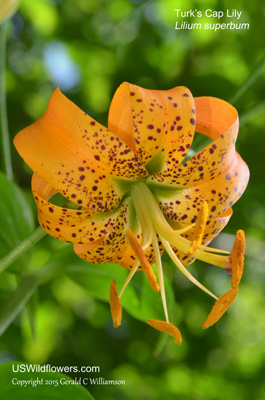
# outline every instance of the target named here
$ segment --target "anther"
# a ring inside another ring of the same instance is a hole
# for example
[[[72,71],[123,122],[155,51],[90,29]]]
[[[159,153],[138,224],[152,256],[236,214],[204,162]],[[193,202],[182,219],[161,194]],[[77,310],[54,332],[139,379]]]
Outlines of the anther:
[[[217,300],[212,308],[212,309],[206,320],[203,324],[202,327],[205,329],[211,326],[217,322],[227,310],[230,305],[234,300],[235,299],[238,292],[238,287],[231,289],[222,296]]]
[[[152,319],[148,319],[150,320],[147,320],[147,323],[154,328],[162,332],[168,333],[170,335],[174,337],[176,343],[180,345],[182,341],[182,339],[181,334],[179,330],[176,326],[169,322],[156,320]]]
[[[136,255],[139,259],[142,267],[146,275],[150,285],[155,292],[159,292],[159,285],[157,281],[157,279],[151,266],[147,259],[143,250],[134,234],[129,230],[128,230],[126,234],[129,240],[131,246]]]
[[[243,272],[244,263],[245,241],[245,235],[243,230],[238,230],[236,236],[232,251],[231,260],[232,277],[231,284],[232,288],[236,288],[239,284],[241,280]]]
[[[122,308],[121,304],[117,290],[116,286],[116,282],[113,280],[112,279],[110,290],[110,301],[111,313],[113,321],[113,326],[116,327],[120,326],[122,318]]]
[[[201,208],[197,217],[196,223],[194,231],[194,236],[190,247],[187,254],[190,256],[192,256],[200,246],[202,242],[204,232],[208,216],[208,203],[204,202]]]

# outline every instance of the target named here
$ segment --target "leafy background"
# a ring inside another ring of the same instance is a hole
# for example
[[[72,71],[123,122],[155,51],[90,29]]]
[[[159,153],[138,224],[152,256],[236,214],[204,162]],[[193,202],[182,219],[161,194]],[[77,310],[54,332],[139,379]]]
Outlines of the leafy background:
[[[12,136],[42,115],[45,110],[49,96],[57,85],[72,100],[97,120],[106,124],[108,109],[113,93],[121,82],[128,81],[144,87],[156,89],[167,89],[179,85],[187,85],[195,96],[209,95],[219,97],[232,102],[239,111],[241,126],[236,148],[250,167],[251,179],[245,194],[234,207],[234,214],[228,226],[218,239],[216,245],[225,248],[230,248],[233,235],[239,227],[246,230],[247,242],[245,272],[238,297],[226,316],[215,326],[205,331],[200,327],[213,302],[175,271],[168,258],[164,257],[166,273],[175,293],[176,304],[170,308],[172,317],[183,333],[184,341],[180,347],[166,339],[134,316],[144,319],[152,313],[160,313],[155,296],[142,296],[141,286],[145,282],[140,275],[125,299],[126,310],[121,328],[113,330],[107,299],[111,278],[123,279],[125,270],[117,266],[85,266],[72,254],[71,247],[46,237],[20,260],[1,275],[1,309],[5,311],[13,295],[17,301],[11,304],[13,322],[1,337],[0,348],[0,362],[14,360],[55,365],[100,365],[101,373],[92,377],[101,376],[107,379],[126,379],[126,386],[92,386],[88,388],[96,399],[134,399],[135,387],[140,399],[229,400],[265,400],[264,275],[264,248],[265,228],[264,181],[265,172],[264,153],[265,72],[264,29],[265,4],[254,0],[250,2],[209,0],[202,1],[188,0],[129,0],[22,0],[21,7],[8,26],[7,69],[7,96],[10,131]],[[10,186],[1,175],[1,254],[2,256],[31,231],[36,212],[30,192],[30,171],[12,147],[15,179],[21,190]],[[224,10],[234,8],[244,12],[241,21],[250,23],[250,29],[245,31],[178,31],[174,29],[176,18],[175,8]],[[204,284],[220,295],[228,289],[230,278],[220,270],[197,262],[190,269]],[[27,291],[17,293],[17,287],[28,284],[20,276],[32,270],[36,272],[38,289],[22,312],[14,305],[26,303]],[[2,313],[1,322],[8,326],[7,313]],[[37,274],[42,265],[46,267],[44,275]],[[12,204],[4,197],[17,198]]]

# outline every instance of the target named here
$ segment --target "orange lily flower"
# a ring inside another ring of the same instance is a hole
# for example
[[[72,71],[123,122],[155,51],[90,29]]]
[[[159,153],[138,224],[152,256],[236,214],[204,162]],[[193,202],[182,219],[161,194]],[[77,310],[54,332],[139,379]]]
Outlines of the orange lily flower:
[[[231,206],[239,199],[246,187],[249,177],[248,167],[235,150],[235,143],[238,131],[238,115],[234,107],[220,99],[208,97],[193,98],[189,90],[182,86],[167,91],[147,90],[125,82],[116,91],[110,107],[108,129],[101,125],[71,102],[57,89],[52,95],[46,112],[39,120],[19,133],[14,142],[19,153],[33,170],[32,191],[37,205],[40,225],[50,235],[60,240],[73,243],[75,253],[84,260],[96,264],[106,262],[118,263],[130,271],[125,283],[118,294],[115,281],[111,283],[110,298],[114,327],[120,326],[122,316],[121,295],[137,270],[143,269],[152,288],[156,291],[160,290],[166,321],[147,320],[154,328],[172,335],[177,343],[181,342],[181,333],[169,320],[164,286],[161,256],[164,248],[178,269],[196,285],[217,300],[203,327],[208,327],[219,319],[236,296],[243,269],[244,251],[244,233],[238,230],[232,253],[207,247],[209,243],[227,224],[232,214]],[[194,278],[184,264],[190,264],[196,258],[232,272],[232,289],[219,299]],[[188,159],[195,131],[209,137],[213,141]],[[79,209],[61,208],[48,200],[58,192],[76,205]],[[158,280],[151,266],[155,262],[157,266]]]

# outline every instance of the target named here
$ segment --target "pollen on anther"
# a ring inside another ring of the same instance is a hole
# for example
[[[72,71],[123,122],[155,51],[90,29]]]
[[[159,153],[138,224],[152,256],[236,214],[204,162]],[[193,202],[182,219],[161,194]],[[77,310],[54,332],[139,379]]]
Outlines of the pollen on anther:
[[[122,318],[122,308],[120,300],[118,294],[116,286],[116,282],[113,280],[112,279],[110,290],[110,301],[111,313],[113,321],[113,326],[116,327],[120,326]]]

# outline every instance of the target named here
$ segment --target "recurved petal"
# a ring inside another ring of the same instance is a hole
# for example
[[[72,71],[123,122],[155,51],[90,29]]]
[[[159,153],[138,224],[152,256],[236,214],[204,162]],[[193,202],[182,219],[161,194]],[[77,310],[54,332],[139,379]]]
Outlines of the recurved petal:
[[[178,222],[191,223],[195,222],[198,213],[204,201],[208,202],[209,212],[209,218],[218,216],[223,213],[235,203],[241,196],[247,185],[249,177],[249,171],[247,166],[238,153],[235,153],[233,160],[228,169],[221,171],[218,176],[211,180],[183,190],[178,190],[174,193],[165,195],[158,191],[156,195],[165,214],[171,219],[178,221]]]
[[[223,213],[216,217],[209,218],[206,223],[205,229],[203,234],[202,245],[207,245],[222,231],[229,221],[232,215],[232,208],[229,208]],[[191,257],[175,248],[173,249],[180,260],[183,264],[189,264],[196,259]],[[191,241],[193,240],[195,228],[190,228],[192,229],[181,235]],[[188,225],[183,223],[179,225],[179,228],[183,228]]]
[[[131,203],[130,198],[126,199],[115,213],[115,220],[113,217],[113,223],[111,227],[111,232],[105,236],[104,240],[100,241],[97,246],[92,247],[86,244],[75,244],[74,249],[75,253],[81,258],[88,262],[96,264],[102,263],[106,262],[117,263],[122,259],[125,252],[129,245],[128,239],[126,236],[126,232],[129,228],[129,219]]]
[[[124,193],[113,178],[118,177],[129,179],[136,179],[144,176],[148,173],[140,164],[134,153],[122,140],[95,121],[69,100],[57,89],[52,95],[46,112],[38,121],[21,131],[15,138],[14,142],[18,151],[30,167],[67,198],[79,205],[101,211],[114,209],[120,201]]]
[[[184,87],[177,87],[168,91],[148,90],[125,82],[119,87],[114,96],[111,105],[109,115],[109,129],[113,131],[118,136],[136,153],[138,158],[146,167],[150,172],[165,171],[170,170],[182,161],[186,155],[191,145],[193,138],[195,126],[195,109],[193,97],[188,89]]]
[[[208,145],[194,155],[187,161],[181,165],[176,166],[175,170],[169,173],[158,174],[154,174],[151,179],[155,181],[177,187],[189,187],[203,183],[215,178],[222,171],[228,168],[235,156],[235,143],[238,132],[238,115],[236,109],[228,103],[220,99],[208,97],[195,98],[196,112],[196,131],[205,135],[214,140]]]
[[[129,196],[123,203],[120,208],[120,212],[115,222],[111,232],[104,240],[99,241],[97,245],[93,244],[97,242],[92,242],[93,246],[84,244],[74,244],[74,250],[78,256],[88,262],[97,264],[98,263],[109,262],[118,264],[129,270],[133,267],[136,261],[137,257],[126,234],[126,232],[134,226],[134,233],[140,242],[142,238],[142,235],[140,226],[135,219],[132,225],[132,206],[131,199]],[[155,256],[153,247],[151,244],[144,252],[146,258],[151,265],[153,265],[155,261]],[[162,255],[163,249],[161,242],[158,243]],[[142,264],[140,263],[138,270],[142,270]]]
[[[55,194],[54,188],[42,178],[35,173],[34,172],[32,180],[32,192],[37,205],[39,223],[46,232],[57,239],[73,243],[87,243],[90,247],[100,243],[104,238],[110,234],[114,226],[119,215],[119,211],[108,213],[96,213],[86,209],[76,210],[57,206],[48,201],[49,198]]]

